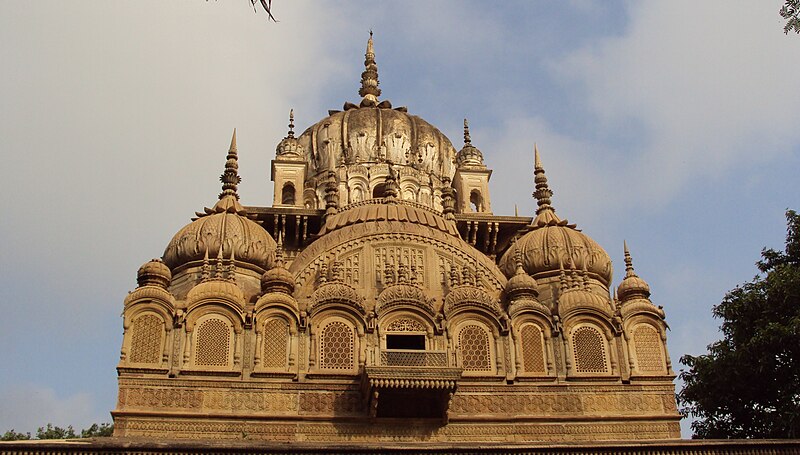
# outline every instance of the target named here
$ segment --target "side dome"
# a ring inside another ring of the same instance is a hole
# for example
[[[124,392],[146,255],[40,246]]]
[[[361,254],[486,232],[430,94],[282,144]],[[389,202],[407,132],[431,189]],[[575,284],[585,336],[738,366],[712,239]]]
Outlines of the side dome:
[[[163,257],[165,264],[173,270],[187,263],[202,260],[207,252],[218,252],[221,248],[223,257],[234,255],[238,261],[251,264],[264,269],[271,268],[276,243],[265,229],[249,218],[247,212],[238,200],[237,185],[241,180],[238,174],[238,167],[235,130],[227,158],[225,170],[220,179],[223,183],[218,202],[213,208],[206,208],[204,213],[196,213],[197,218],[176,233],[166,248]]]
[[[550,204],[553,192],[548,187],[537,149],[535,149],[535,178],[536,190],[534,194],[538,202],[537,215],[529,227],[530,230],[510,246],[501,259],[500,267],[509,278],[515,274],[516,266],[515,256],[520,249],[524,270],[534,278],[556,276],[563,265],[572,262],[577,269],[584,270],[608,288],[612,279],[612,265],[610,257],[604,249],[591,238],[577,229],[575,225],[559,218]]]

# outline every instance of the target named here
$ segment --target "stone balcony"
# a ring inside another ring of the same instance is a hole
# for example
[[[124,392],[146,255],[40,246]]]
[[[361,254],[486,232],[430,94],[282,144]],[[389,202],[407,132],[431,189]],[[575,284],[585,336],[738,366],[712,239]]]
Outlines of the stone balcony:
[[[408,350],[402,349],[388,349],[380,351],[380,366],[366,366],[362,380],[362,392],[368,411],[372,417],[441,419],[443,423],[447,422],[450,401],[458,386],[463,370],[449,365],[447,351]]]

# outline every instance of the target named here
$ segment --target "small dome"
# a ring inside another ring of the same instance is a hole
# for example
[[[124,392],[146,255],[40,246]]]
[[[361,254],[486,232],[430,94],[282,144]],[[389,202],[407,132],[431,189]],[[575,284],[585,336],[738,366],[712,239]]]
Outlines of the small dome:
[[[508,281],[506,285],[506,291],[512,301],[525,297],[531,297],[536,298],[538,295],[538,286],[536,280],[524,271],[521,256],[521,250],[518,248],[515,252],[515,257],[516,269],[515,273]]]
[[[208,251],[215,252],[222,250],[222,255],[227,258],[235,254],[236,260],[266,269],[271,267],[276,244],[268,232],[249,218],[244,208],[238,201],[237,184],[242,180],[238,175],[238,168],[235,129],[227,158],[225,170],[220,179],[223,183],[219,200],[213,208],[205,208],[205,213],[197,213],[197,218],[177,232],[166,248],[163,257],[164,262],[172,269],[193,261],[201,261]]]
[[[245,299],[242,291],[235,282],[222,279],[211,279],[202,282],[193,287],[188,293],[186,299],[186,305],[190,308],[198,302],[208,299],[223,300],[234,303],[242,310],[245,304]]]
[[[278,145],[276,149],[276,157],[278,160],[297,161],[304,161],[304,149],[295,137],[294,130],[294,119],[293,110],[290,110],[290,116],[289,131],[287,135]]]
[[[568,283],[564,283],[564,279],[562,274],[562,284],[563,290],[558,299],[558,313],[562,318],[566,318],[572,313],[582,310],[593,310],[601,312],[608,317],[612,317],[612,310],[611,303],[609,298],[605,298],[594,292],[586,288],[584,284],[579,283],[580,278],[576,276],[577,272],[573,272],[573,278],[570,288]]]
[[[156,258],[147,262],[140,267],[137,272],[137,282],[139,287],[146,286],[156,286],[166,288],[170,283],[172,279],[172,274],[170,270],[161,259]]]
[[[261,280],[261,285],[263,293],[276,292],[280,292],[291,295],[294,291],[295,287],[295,283],[294,276],[284,267],[282,247],[279,244],[276,256],[275,266],[263,274]]]
[[[650,288],[646,281],[641,278],[636,274],[632,265],[632,259],[626,243],[625,242],[624,249],[625,253],[626,275],[625,277],[618,287],[617,292],[618,298],[623,302],[639,298],[642,299],[648,299],[650,295]]]
[[[464,119],[464,146],[456,155],[456,163],[458,167],[468,167],[473,166],[484,167],[484,159],[480,150],[473,145],[472,145],[470,136],[468,123],[467,119]]]

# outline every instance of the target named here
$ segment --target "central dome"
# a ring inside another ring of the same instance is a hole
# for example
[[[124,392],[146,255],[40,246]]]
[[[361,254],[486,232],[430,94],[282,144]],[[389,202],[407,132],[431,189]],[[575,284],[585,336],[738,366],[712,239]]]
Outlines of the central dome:
[[[338,181],[348,183],[339,188],[342,205],[357,202],[374,197],[383,197],[381,184],[391,168],[399,174],[401,199],[414,201],[441,211],[441,202],[436,197],[441,187],[448,186],[455,173],[456,150],[449,139],[438,129],[420,117],[408,113],[405,107],[395,107],[387,100],[379,100],[378,76],[371,36],[367,48],[359,93],[363,98],[359,104],[346,102],[342,110],[330,110],[328,116],[306,129],[297,139],[297,150],[301,150],[308,170],[305,177],[304,188],[311,191],[305,202],[307,208],[323,208],[325,182],[330,172],[336,172]]]
[[[348,103],[350,109],[335,112],[309,128],[299,137],[299,143],[307,152],[306,158],[312,177],[344,166],[363,165],[369,168],[372,164],[385,163],[405,167],[415,174],[430,175],[439,181],[444,177],[453,178],[456,151],[451,142],[443,133],[420,117],[408,114],[405,108],[396,108],[376,106],[368,107],[357,107]]]

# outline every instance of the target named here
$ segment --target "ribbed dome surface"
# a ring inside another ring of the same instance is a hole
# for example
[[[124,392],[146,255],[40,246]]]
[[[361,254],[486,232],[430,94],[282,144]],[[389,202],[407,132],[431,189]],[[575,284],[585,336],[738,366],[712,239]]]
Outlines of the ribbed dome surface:
[[[586,270],[597,277],[607,287],[611,281],[612,275],[611,259],[604,249],[588,236],[569,226],[550,225],[534,229],[523,236],[505,252],[500,262],[501,270],[508,276],[512,276],[515,272],[515,262],[514,257],[516,249],[521,249],[523,269],[533,277],[557,274],[561,266],[569,264],[571,258],[576,268],[580,270]]]
[[[350,225],[381,221],[389,221],[408,222],[433,228],[456,237],[460,237],[454,222],[446,220],[438,213],[422,205],[401,200],[371,199],[361,202],[352,204],[341,209],[335,214],[327,218],[325,225],[320,231],[320,236]]]
[[[213,254],[222,248],[224,258],[234,254],[237,261],[246,262],[265,269],[271,267],[272,257],[276,244],[267,231],[253,221],[236,213],[222,212],[202,217],[187,225],[177,232],[167,246],[163,256],[164,262],[172,269],[188,262],[202,260],[207,251]]]

